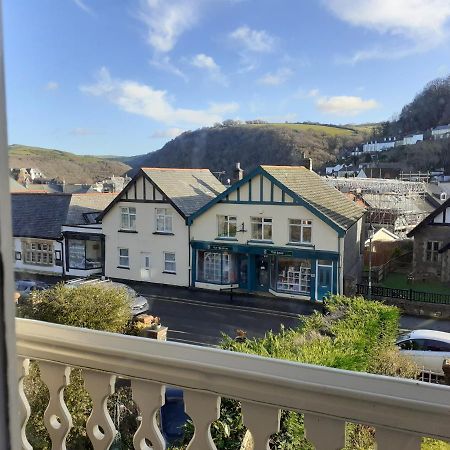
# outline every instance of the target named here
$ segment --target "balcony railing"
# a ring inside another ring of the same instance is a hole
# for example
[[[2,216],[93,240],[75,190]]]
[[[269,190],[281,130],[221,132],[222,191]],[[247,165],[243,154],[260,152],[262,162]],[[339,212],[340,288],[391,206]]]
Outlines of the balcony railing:
[[[20,423],[22,427],[22,449],[31,449],[25,434],[25,426],[30,414],[22,383],[30,360],[38,362],[42,379],[48,385],[50,400],[44,419],[54,449],[62,449],[71,425],[71,418],[64,401],[63,390],[69,382],[71,368],[81,368],[86,388],[93,401],[93,406],[86,430],[95,450],[108,449],[113,441],[116,431],[106,407],[107,398],[113,392],[117,376],[130,379],[133,395],[142,419],[134,438],[134,449],[164,450],[165,443],[155,417],[164,400],[165,385],[176,386],[184,390],[185,408],[195,427],[195,433],[188,448],[192,450],[210,450],[216,448],[210,433],[210,424],[219,417],[221,397],[240,400],[244,424],[252,434],[255,450],[267,449],[270,436],[279,430],[280,409],[303,412],[306,436],[318,450],[341,449],[344,445],[346,421],[374,426],[378,450],[420,450],[422,435],[450,441],[450,388],[414,381],[339,370],[169,342],[159,342],[146,339],[21,319],[16,319],[20,401]]]

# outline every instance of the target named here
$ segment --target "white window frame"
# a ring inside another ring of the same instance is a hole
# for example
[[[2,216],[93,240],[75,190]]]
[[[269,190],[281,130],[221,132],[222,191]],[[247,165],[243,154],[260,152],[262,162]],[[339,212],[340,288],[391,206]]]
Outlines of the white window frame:
[[[118,267],[125,268],[129,268],[130,266],[130,259],[129,248],[119,247],[118,250],[118,254],[119,262]],[[126,264],[123,264],[121,260],[126,259]],[[122,251],[126,251],[127,254],[126,255],[122,255]]]
[[[217,217],[218,237],[223,237],[234,238],[236,237],[237,227],[237,216],[229,215],[218,215]],[[225,234],[221,234],[220,225],[221,220],[223,220]],[[230,225],[234,225],[234,233],[230,233]]]
[[[54,253],[53,242],[49,241],[37,240],[23,240],[22,245],[23,263],[28,265],[32,265],[51,266],[54,264]]]
[[[134,207],[121,207],[121,229],[124,230],[136,230],[136,208]],[[134,222],[132,224],[132,218],[134,218]]]
[[[173,216],[172,211],[168,208],[155,208],[155,229],[157,233],[173,233]]]
[[[308,219],[289,219],[289,225],[288,223],[289,231],[289,243],[297,243],[312,244],[312,220]],[[292,235],[292,228],[299,227],[300,229],[300,240],[293,240]],[[310,229],[310,233],[311,237],[310,240],[305,240],[304,235],[304,229]],[[297,223],[292,223],[295,221]]]
[[[273,219],[268,217],[260,217],[253,216],[251,219],[251,239],[260,241],[271,242],[273,238]],[[261,225],[261,237],[255,236],[253,230],[255,224],[257,225]],[[265,238],[265,230],[270,228],[270,238]]]
[[[425,262],[429,262],[433,263],[439,261],[439,256],[440,256],[438,252],[439,251],[440,243],[439,241],[426,241],[425,246]],[[429,250],[428,248],[428,244],[431,244],[431,248]]]
[[[162,272],[167,273],[176,274],[176,253],[174,252],[166,251],[168,252],[164,252],[164,271]],[[168,259],[168,255],[173,255],[173,260],[172,258]],[[173,268],[168,268],[171,267]]]

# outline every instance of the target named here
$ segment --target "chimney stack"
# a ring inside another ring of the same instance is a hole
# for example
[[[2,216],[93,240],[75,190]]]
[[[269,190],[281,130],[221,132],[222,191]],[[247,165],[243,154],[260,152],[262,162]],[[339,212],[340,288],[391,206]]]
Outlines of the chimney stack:
[[[302,155],[302,159],[299,164],[305,167],[309,170],[312,171],[312,159],[307,157],[306,156],[305,152],[303,152]]]
[[[244,171],[243,170],[240,165],[240,162],[237,162],[234,170],[233,171],[233,182],[238,182],[236,181],[242,180]]]

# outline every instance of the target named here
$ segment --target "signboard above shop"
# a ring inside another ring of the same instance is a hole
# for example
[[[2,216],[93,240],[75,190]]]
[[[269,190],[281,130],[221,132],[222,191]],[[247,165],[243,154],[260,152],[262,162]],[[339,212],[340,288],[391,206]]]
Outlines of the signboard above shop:
[[[264,250],[264,255],[269,256],[288,256],[292,257],[293,255],[293,251],[285,250],[267,249]]]
[[[231,251],[231,246],[216,244],[210,244],[209,246],[209,250],[218,251]]]

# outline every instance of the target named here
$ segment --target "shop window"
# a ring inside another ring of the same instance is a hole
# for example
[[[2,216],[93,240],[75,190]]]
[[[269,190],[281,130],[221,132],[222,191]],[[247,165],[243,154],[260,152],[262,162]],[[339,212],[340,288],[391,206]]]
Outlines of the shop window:
[[[176,262],[175,253],[173,252],[164,252],[164,272],[171,273],[176,273]]]
[[[312,220],[293,219],[289,219],[289,242],[294,243],[311,243],[312,239]]]
[[[68,253],[69,269],[93,269],[102,267],[102,259],[101,242],[98,240],[90,240],[68,239]]]
[[[309,260],[293,258],[280,257],[278,258],[273,258],[271,262],[271,288],[277,291],[296,293],[310,294],[311,274],[311,264]]]
[[[166,208],[156,208],[156,231],[162,233],[172,233],[173,229],[173,223],[172,214],[170,210]]]
[[[252,217],[251,220],[251,235],[252,239],[259,240],[265,240],[272,241],[272,218]]]
[[[27,240],[22,242],[23,255],[23,259],[25,264],[41,265],[53,265],[53,243],[49,242]]]
[[[218,215],[218,237],[236,237],[237,221],[237,216]]]
[[[132,207],[121,207],[121,229],[130,230],[135,230],[136,228],[136,208]]]
[[[223,284],[233,283],[236,279],[235,272],[235,259],[231,254],[225,253],[202,251],[198,251],[197,257],[198,261],[197,266],[197,281],[203,282]]]
[[[120,248],[118,249],[119,253],[119,267],[129,268],[129,249],[127,248]]]
[[[439,246],[439,242],[437,241],[427,241],[426,246],[425,259],[430,262],[434,262],[438,261],[438,260],[439,252],[438,254]]]

